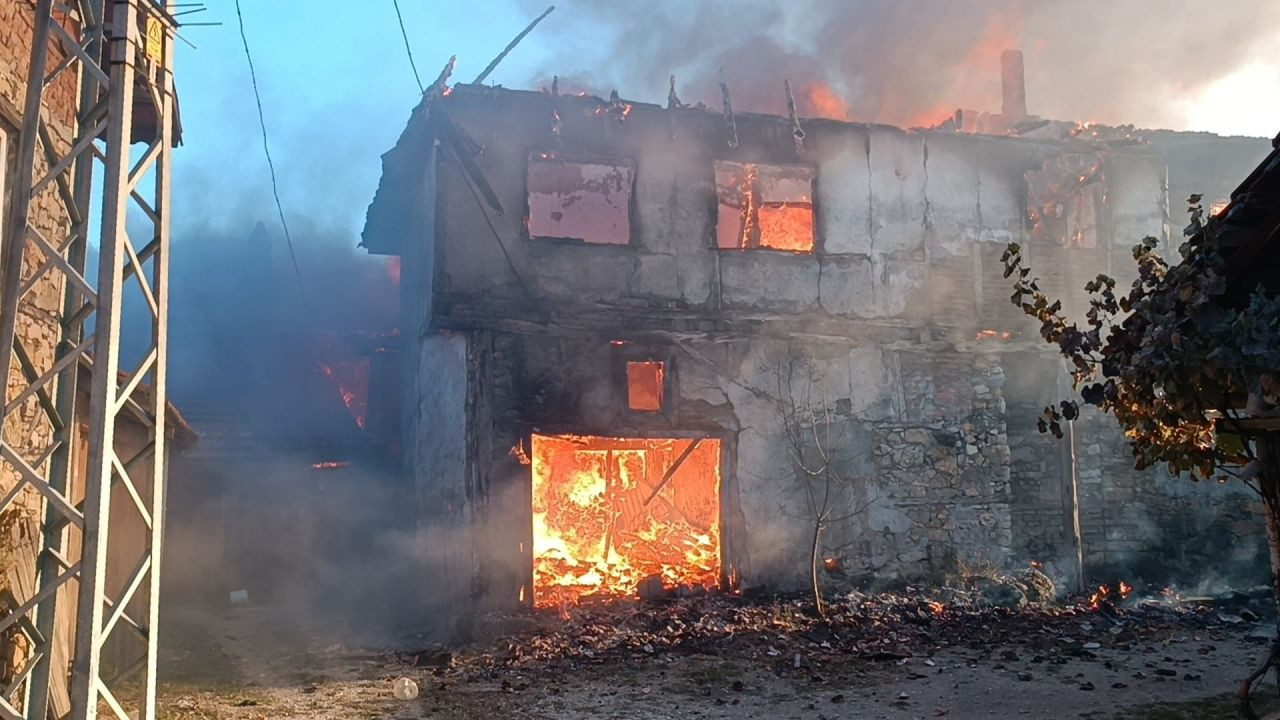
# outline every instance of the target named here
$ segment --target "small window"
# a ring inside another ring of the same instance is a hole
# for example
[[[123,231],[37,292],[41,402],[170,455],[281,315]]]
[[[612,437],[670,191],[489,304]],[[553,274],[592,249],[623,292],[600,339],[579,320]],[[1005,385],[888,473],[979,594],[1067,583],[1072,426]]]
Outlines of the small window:
[[[628,405],[631,410],[652,412],[661,411],[663,403],[665,364],[660,361],[627,362]]]
[[[714,166],[718,199],[717,246],[721,249],[754,249],[759,248],[806,253],[814,251],[813,170],[807,167],[717,161]]]
[[[575,240],[591,244],[630,245],[630,204],[634,173],[631,163],[598,161],[580,162],[563,159],[551,153],[537,153],[530,155],[527,174],[529,215],[527,221],[529,236],[537,238]]]

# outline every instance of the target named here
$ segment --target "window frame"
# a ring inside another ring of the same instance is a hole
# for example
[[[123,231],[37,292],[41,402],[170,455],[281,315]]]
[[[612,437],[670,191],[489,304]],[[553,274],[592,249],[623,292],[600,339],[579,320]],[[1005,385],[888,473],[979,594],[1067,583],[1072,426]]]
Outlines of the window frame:
[[[627,407],[630,412],[637,413],[654,413],[661,414],[666,409],[667,403],[668,369],[666,359],[633,359],[629,358],[624,361],[626,380]],[[632,401],[632,366],[657,366],[657,407],[647,408],[635,407]]]
[[[537,151],[532,149],[527,156],[524,177],[524,211],[523,234],[524,240],[602,248],[634,248],[639,247],[635,207],[635,191],[637,183],[638,164],[635,158],[627,156],[567,152],[556,150]],[[532,221],[530,172],[535,163],[558,162],[568,164],[606,166],[626,169],[628,173],[626,212],[626,223],[627,241],[623,243],[595,242],[584,238],[537,234],[533,232]]]
[[[820,180],[819,168],[814,164],[792,161],[754,160],[718,157],[712,159],[711,170],[713,193],[714,197],[711,239],[711,247],[718,252],[770,252],[796,256],[809,256],[820,255],[823,247],[820,234],[818,191]],[[757,244],[749,247],[721,247],[719,240],[721,198],[719,185],[717,181],[717,168],[720,164],[743,166],[758,166],[802,170],[808,175],[809,189],[809,204],[812,245],[811,249],[803,251],[770,247]]]

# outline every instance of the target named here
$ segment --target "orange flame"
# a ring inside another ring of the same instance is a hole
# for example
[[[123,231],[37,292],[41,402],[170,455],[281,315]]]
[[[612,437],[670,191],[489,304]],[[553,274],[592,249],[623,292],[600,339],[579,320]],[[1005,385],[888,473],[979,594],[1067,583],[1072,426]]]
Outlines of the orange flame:
[[[532,446],[532,484],[534,605],[564,608],[587,596],[616,597],[635,594],[641,583],[656,577],[664,588],[683,586],[715,587],[720,575],[719,540],[719,440],[704,439],[692,446],[689,440],[534,435]]]
[[[368,359],[357,363],[318,364],[318,370],[335,385],[344,404],[360,429],[365,428],[369,375]]]
[[[844,121],[848,121],[852,119],[849,107],[843,99],[831,88],[821,83],[808,83],[800,88],[800,96],[798,100],[800,104],[802,113],[824,118]]]

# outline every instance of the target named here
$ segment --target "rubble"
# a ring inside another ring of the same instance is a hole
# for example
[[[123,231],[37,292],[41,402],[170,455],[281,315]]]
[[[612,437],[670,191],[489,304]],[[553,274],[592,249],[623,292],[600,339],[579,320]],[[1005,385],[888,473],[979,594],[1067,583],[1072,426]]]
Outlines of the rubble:
[[[435,674],[461,675],[461,679],[495,678],[504,673],[556,672],[609,664],[670,663],[683,656],[713,656],[763,663],[780,676],[799,675],[816,677],[856,661],[901,664],[915,661],[932,668],[931,657],[949,648],[980,649],[1001,665],[1099,661],[1111,650],[1130,650],[1145,643],[1197,638],[1208,630],[1246,635],[1254,624],[1238,619],[1244,611],[1275,616],[1269,602],[1238,593],[1218,598],[1214,604],[1190,604],[1166,598],[1119,599],[1101,606],[1091,597],[1074,598],[1061,603],[1030,602],[1014,578],[1003,583],[991,582],[976,590],[907,587],[899,592],[871,595],[853,592],[828,600],[826,619],[816,617],[808,598],[781,596],[755,598],[715,593],[671,598],[662,603],[626,600],[569,608],[565,617],[553,609],[532,611],[533,626],[510,634],[496,634],[455,652],[451,669],[437,668]],[[1018,604],[999,604],[990,602],[991,588],[1019,597]],[[1173,677],[1191,673],[1152,662],[1151,669],[1158,676]],[[503,616],[491,616],[480,627],[512,627]],[[1029,669],[1017,672],[1019,681],[1035,679]]]

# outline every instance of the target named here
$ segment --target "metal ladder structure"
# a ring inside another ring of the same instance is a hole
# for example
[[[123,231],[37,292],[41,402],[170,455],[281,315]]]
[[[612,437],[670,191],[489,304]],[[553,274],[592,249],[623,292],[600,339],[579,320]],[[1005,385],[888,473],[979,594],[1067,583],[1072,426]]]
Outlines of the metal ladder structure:
[[[172,68],[176,28],[173,0],[35,0],[34,37],[7,222],[0,253],[0,378],[10,378],[0,417],[0,472],[18,483],[0,498],[0,512],[30,488],[41,493],[43,508],[35,594],[0,616],[0,632],[17,625],[31,647],[25,665],[8,687],[0,688],[0,718],[44,720],[51,716],[51,680],[68,681],[72,720],[93,719],[105,708],[117,718],[155,718],[160,563],[164,520],[170,177],[176,112]],[[58,282],[63,288],[58,344],[52,362],[40,367],[24,347],[22,299],[39,282]],[[108,588],[107,561],[111,542],[113,489],[147,529],[141,556],[120,561],[129,566],[122,587]],[[69,148],[54,145],[45,103],[46,90],[65,73],[80,77],[75,129]],[[121,338],[125,289],[132,279],[148,311],[147,343],[140,363],[122,367]],[[75,465],[77,377],[83,365],[91,368],[88,416],[88,466],[83,503],[75,503],[68,491]],[[46,237],[31,220],[31,202],[43,193],[55,193],[71,222],[63,237]],[[135,634],[146,654],[107,675],[102,650],[114,632]],[[70,668],[52,663],[56,624],[74,590],[77,598]],[[94,284],[85,275],[96,165],[101,165],[99,271]],[[125,412],[144,419],[149,438],[140,451],[125,456],[115,441],[116,420]],[[19,425],[19,411],[35,403],[51,431],[52,443],[35,449],[13,447],[14,437],[33,438],[34,423]],[[154,107],[154,133],[147,144],[134,147],[135,106]],[[70,558],[69,527],[82,530],[82,553]],[[153,481],[149,494],[130,477],[146,467]],[[130,609],[146,597],[146,618],[131,617]]]

